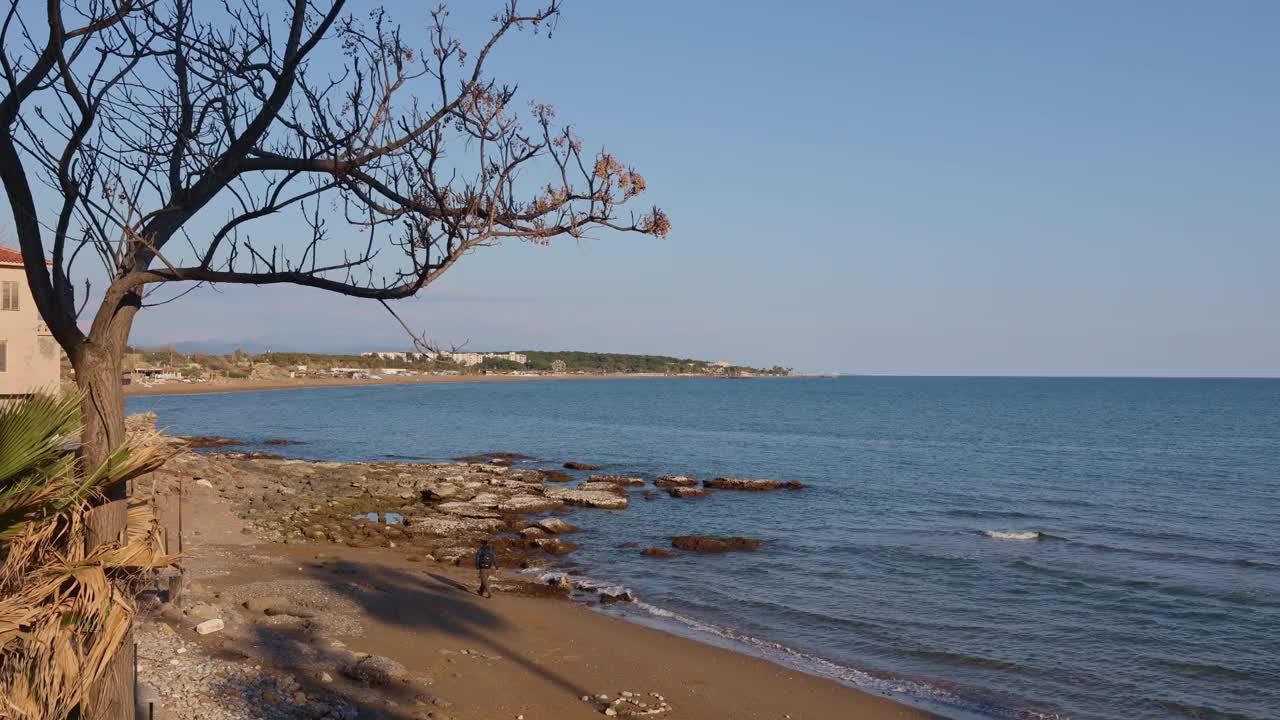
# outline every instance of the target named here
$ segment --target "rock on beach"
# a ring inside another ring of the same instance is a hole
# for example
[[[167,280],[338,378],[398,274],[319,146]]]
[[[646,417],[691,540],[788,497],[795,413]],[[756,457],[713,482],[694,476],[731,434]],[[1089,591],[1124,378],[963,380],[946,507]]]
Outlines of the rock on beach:
[[[225,626],[224,621],[218,618],[214,618],[197,624],[194,628],[195,632],[201,635],[206,635],[218,632],[223,630]]]

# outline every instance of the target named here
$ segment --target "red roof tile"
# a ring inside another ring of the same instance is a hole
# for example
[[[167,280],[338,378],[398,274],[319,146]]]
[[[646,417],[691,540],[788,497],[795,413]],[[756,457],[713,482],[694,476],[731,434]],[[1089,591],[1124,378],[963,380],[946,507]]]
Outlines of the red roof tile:
[[[20,252],[4,247],[0,247],[0,264],[9,265],[23,265],[23,257]],[[45,265],[52,268],[52,262],[46,261]]]

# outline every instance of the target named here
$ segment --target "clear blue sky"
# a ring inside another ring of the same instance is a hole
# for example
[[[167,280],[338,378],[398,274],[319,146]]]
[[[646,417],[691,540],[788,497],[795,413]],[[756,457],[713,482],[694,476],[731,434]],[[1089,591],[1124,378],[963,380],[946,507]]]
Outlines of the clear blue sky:
[[[516,244],[484,250],[460,263],[430,294],[400,307],[436,341],[468,342],[471,349],[531,348],[650,352],[840,372],[1280,375],[1280,3],[1261,1],[909,2],[600,2],[569,0],[554,39],[519,36],[501,47],[491,70],[500,80],[519,83],[523,97],[553,103],[592,147],[604,144],[647,176],[650,200],[668,211],[676,227],[668,239],[610,236],[546,248]],[[270,339],[282,349],[356,349],[406,346],[397,327],[378,306],[306,290],[224,288],[141,314],[136,341]],[[499,0],[454,2],[453,20],[465,38],[475,39]],[[407,27],[422,21],[421,3],[403,0],[396,13]]]

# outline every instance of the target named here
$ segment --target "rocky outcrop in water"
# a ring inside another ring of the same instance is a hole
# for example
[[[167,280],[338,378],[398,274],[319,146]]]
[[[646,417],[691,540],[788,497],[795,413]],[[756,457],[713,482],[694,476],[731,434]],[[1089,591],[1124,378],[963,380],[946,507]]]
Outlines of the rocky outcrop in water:
[[[180,438],[190,449],[202,449],[235,446],[242,446],[246,444],[245,442],[240,440],[229,438],[213,436],[185,436]]]
[[[580,484],[576,487],[580,490],[592,492],[607,492],[625,496],[626,492],[625,487],[611,482],[587,481]]]
[[[458,462],[469,463],[482,463],[493,464],[495,460],[505,461],[526,460],[532,460],[532,457],[520,453],[508,452],[495,452],[457,457],[453,459]],[[508,462],[504,464],[510,465],[512,463]]]
[[[678,475],[665,475],[654,481],[654,485],[660,488],[689,487],[697,485],[698,481],[694,478],[688,476]]]
[[[593,489],[574,489],[553,486],[545,488],[544,493],[547,497],[561,500],[567,505],[605,509],[625,509],[628,505],[628,500],[625,494],[621,494],[616,486],[611,486],[611,490]]]
[[[704,488],[688,487],[673,487],[668,489],[668,493],[673,497],[678,498],[701,498],[710,494],[710,491]]]
[[[725,490],[756,491],[769,491],[782,489],[797,490],[805,487],[803,483],[794,481],[786,482],[775,480],[722,477],[703,481],[703,486],[707,488]]]
[[[536,539],[532,541],[533,545],[543,552],[553,555],[564,555],[574,551],[579,547],[575,544],[556,537]]]
[[[602,466],[579,462],[572,461],[564,463],[563,467],[566,469],[585,471],[594,471],[603,469]]]
[[[546,518],[536,522],[537,526],[549,533],[556,534],[565,534],[578,532],[579,528],[559,518]]]
[[[692,552],[715,553],[721,553],[733,551],[754,551],[760,547],[762,541],[755,539],[743,537],[717,537],[690,535],[672,537],[672,546],[677,549]]]
[[[624,487],[629,486],[644,486],[644,479],[636,477],[613,475],[591,475],[588,479],[588,483],[594,483],[611,484]]]
[[[640,554],[645,557],[668,558],[674,557],[676,555],[668,550],[661,548],[652,547],[643,549]]]

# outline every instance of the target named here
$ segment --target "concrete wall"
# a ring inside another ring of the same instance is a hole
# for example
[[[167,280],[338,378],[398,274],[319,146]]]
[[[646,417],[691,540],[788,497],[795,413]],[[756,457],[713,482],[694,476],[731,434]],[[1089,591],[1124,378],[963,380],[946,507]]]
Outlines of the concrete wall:
[[[0,263],[0,282],[15,281],[19,283],[19,309],[15,311],[0,310],[0,340],[5,346],[5,370],[0,373],[0,395],[27,394],[39,389],[58,390],[60,374],[60,348],[41,319],[31,296],[25,273],[21,267]]]

